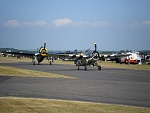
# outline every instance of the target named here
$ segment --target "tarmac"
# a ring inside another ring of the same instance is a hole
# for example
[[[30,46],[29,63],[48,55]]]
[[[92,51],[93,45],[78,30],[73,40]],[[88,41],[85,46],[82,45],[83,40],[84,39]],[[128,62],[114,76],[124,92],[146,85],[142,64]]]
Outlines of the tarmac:
[[[146,107],[150,107],[150,71],[142,70],[123,69],[111,68],[104,68],[103,66],[101,72],[95,67],[90,67],[85,71],[83,66],[80,70],[77,70],[75,66],[71,65],[54,64],[50,65],[46,64],[37,65],[33,65],[29,62],[24,62],[16,63],[1,63],[0,65],[2,65],[22,68],[26,69],[35,70],[53,73],[74,77],[77,79],[65,78],[54,78],[24,77],[10,76],[6,76],[0,75],[0,96],[3,97],[10,96],[30,98],[58,99],[63,100],[71,100],[76,101],[93,102],[102,103],[115,104],[128,105]]]

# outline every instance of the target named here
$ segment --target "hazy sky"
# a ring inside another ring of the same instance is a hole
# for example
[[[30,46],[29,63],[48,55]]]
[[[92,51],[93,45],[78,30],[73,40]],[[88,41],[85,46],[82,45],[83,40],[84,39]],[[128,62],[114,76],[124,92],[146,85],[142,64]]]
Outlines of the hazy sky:
[[[48,50],[71,50],[78,49],[82,50],[87,48],[94,49],[94,43],[96,42],[98,45],[98,50],[120,50],[124,49],[135,50],[141,50],[145,49],[150,50],[150,0],[0,0],[0,48],[9,47],[19,49],[35,49],[41,46],[46,41]]]

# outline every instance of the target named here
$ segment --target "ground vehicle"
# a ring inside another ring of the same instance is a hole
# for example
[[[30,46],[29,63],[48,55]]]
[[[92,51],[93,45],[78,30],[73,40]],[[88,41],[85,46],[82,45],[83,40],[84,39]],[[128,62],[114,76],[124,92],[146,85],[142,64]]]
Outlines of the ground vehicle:
[[[129,52],[125,54],[128,56],[121,56],[120,59],[120,65],[122,63],[126,63],[139,64],[141,63],[142,56],[138,54],[140,53],[139,52]]]

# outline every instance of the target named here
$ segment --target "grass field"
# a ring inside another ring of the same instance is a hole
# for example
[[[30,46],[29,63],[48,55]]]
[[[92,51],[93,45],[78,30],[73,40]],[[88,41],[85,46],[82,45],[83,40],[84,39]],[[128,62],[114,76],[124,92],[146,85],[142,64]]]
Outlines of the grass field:
[[[0,113],[150,113],[150,108],[137,107],[121,105],[103,104],[97,103],[83,102],[75,101],[57,100],[40,99],[28,98],[23,98],[5,97],[0,97]]]
[[[41,77],[56,78],[74,78],[74,77],[63,75],[51,73],[38,71],[25,69],[12,67],[6,66],[4,66],[0,65],[0,75],[15,76],[19,76],[34,77]],[[6,63],[21,62],[28,62],[30,61],[31,63],[30,59],[17,59],[12,57],[8,58],[6,58],[0,57],[0,63]]]
[[[80,102],[74,101],[58,100],[40,99],[30,98],[26,98],[6,97],[0,97],[0,113],[150,113],[150,108],[138,107],[132,106],[118,105],[106,104],[96,103]],[[33,77],[43,77],[66,78],[70,78],[70,77],[63,75],[59,75],[51,73],[42,72],[38,71],[29,70],[18,68],[11,67],[5,66],[1,66],[0,64],[0,75],[4,75],[9,76],[11,75],[16,76],[29,76],[33,75]],[[108,62],[101,62],[102,67],[110,67],[121,68],[134,69],[145,70],[149,70],[150,66],[148,65],[143,65],[145,66],[139,65],[122,65],[114,63]],[[22,62],[31,62],[31,59],[22,59],[10,58],[6,58],[0,57],[0,63]],[[58,64],[73,65],[73,62],[69,62],[56,61],[54,62]],[[45,63],[47,63],[47,61],[42,62]]]
[[[118,68],[128,69],[143,70],[150,70],[150,65],[146,64],[140,65],[128,64],[130,65],[126,64],[121,64],[113,62],[115,63],[113,63],[109,61],[101,61],[103,62],[98,61],[98,64],[102,66],[103,67]],[[18,59],[14,58],[16,57],[3,58],[5,57],[0,57],[0,63],[4,63],[17,62],[31,62],[32,60],[28,58]],[[54,63],[57,64],[72,65],[74,65],[74,62],[69,61],[55,60]],[[47,60],[45,60],[41,63],[49,64]],[[32,66],[32,63],[31,64]]]
[[[3,75],[11,76],[17,76],[32,77],[41,77],[56,78],[72,78],[73,80],[74,77],[63,75],[51,73],[38,71],[31,70],[19,68],[12,67],[6,66],[1,66],[0,64],[0,75],[1,75],[5,76]]]

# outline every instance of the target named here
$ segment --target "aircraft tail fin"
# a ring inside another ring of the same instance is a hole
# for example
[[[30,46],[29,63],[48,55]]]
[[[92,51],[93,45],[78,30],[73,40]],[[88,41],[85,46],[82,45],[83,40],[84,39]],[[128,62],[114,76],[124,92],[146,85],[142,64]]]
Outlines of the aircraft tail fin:
[[[77,49],[75,49],[74,52],[75,55],[79,54],[77,53]]]
[[[89,57],[91,55],[92,51],[89,49],[88,48],[85,52],[85,55],[86,53]]]

